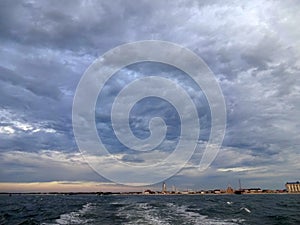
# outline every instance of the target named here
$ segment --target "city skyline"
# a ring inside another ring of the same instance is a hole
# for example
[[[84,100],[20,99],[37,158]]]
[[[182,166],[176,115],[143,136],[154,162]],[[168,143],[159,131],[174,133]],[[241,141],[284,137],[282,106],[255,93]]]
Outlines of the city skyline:
[[[180,194],[281,194],[285,193],[298,194],[300,193],[300,181],[287,182],[282,186],[285,188],[278,188],[274,189],[266,188],[262,188],[259,186],[252,187],[242,185],[240,179],[238,186],[228,184],[221,187],[212,187],[207,189],[199,187],[188,188],[181,185],[177,186],[168,184],[164,182],[155,185],[147,186],[129,187],[125,185],[121,186],[113,183],[87,182],[80,182],[78,181],[74,182],[62,181],[22,183],[1,183],[1,189],[0,194],[14,193],[25,194],[27,193],[32,194],[71,194],[112,194]]]

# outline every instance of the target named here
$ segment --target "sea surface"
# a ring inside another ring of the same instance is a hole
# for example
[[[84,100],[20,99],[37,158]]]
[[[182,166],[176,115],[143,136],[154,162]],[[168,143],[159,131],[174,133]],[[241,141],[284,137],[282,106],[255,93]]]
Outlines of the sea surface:
[[[0,195],[0,224],[41,224],[45,225],[64,224],[95,224],[99,225],[138,224],[168,225],[169,224],[204,224],[223,225],[236,224],[277,224],[279,225],[290,224],[300,225],[300,195],[284,194],[268,194],[266,195],[174,195],[152,196],[131,195],[125,196],[68,195],[13,195],[10,197],[7,195]]]

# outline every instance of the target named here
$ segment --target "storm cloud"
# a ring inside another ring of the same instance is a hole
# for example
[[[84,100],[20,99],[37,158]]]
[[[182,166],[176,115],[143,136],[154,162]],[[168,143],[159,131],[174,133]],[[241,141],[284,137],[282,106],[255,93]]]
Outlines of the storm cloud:
[[[92,62],[107,51],[121,44],[143,40],[160,40],[173,42],[188,48],[204,60],[215,75],[224,95],[227,114],[227,128],[222,148],[215,161],[208,170],[200,173],[195,166],[201,152],[196,152],[194,156],[182,171],[170,180],[178,186],[205,187],[204,182],[210,187],[223,185],[241,178],[249,185],[282,188],[285,181],[298,179],[300,149],[300,32],[298,21],[300,21],[300,4],[295,1],[251,1],[247,2],[225,1],[115,1],[16,1],[2,0],[0,4],[0,146],[0,182],[27,182],[59,180],[80,180],[95,181],[104,179],[94,173],[79,157],[72,129],[72,105],[76,88],[84,72]],[[147,63],[122,69],[121,73],[109,82],[100,96],[96,110],[96,116],[98,132],[112,153],[119,155],[122,161],[132,163],[143,163],[147,160],[123,146],[116,138],[112,131],[109,106],[120,89],[126,84],[137,78],[152,74],[171,78],[188,92],[196,102],[202,126],[201,140],[205,143],[209,134],[210,114],[204,95],[190,81],[185,79],[181,70],[160,65]],[[151,117],[159,115],[167,119],[168,128],[167,139],[160,147],[158,155],[164,155],[170,146],[174,146],[180,137],[177,113],[163,102],[157,102],[152,109],[147,101],[138,103],[132,112],[131,125],[134,134],[140,138],[149,135],[148,123]],[[108,107],[99,107],[100,102]],[[270,176],[274,173],[281,177]]]

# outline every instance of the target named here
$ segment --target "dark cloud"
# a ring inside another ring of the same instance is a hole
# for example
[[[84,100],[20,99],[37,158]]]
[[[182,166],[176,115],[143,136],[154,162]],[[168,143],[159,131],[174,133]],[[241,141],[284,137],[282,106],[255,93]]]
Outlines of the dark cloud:
[[[53,85],[49,84],[50,82],[45,81],[41,80],[35,80],[27,76],[23,77],[17,74],[10,70],[0,67],[0,71],[1,77],[0,76],[1,81],[5,83],[5,86],[9,85],[16,86],[23,88],[29,91],[35,95],[43,97],[51,98],[55,100],[58,100],[61,95],[61,92],[58,87]]]
[[[174,42],[187,47],[203,58],[215,75],[223,91],[227,108],[227,129],[222,152],[206,175],[200,175],[190,166],[175,178],[173,182],[189,182],[196,177],[208,180],[207,184],[226,182],[228,170],[237,176],[244,176],[251,183],[255,183],[255,172],[261,171],[261,177],[257,177],[257,181],[262,182],[264,178],[270,177],[270,172],[289,166],[290,170],[283,171],[281,175],[293,180],[299,165],[295,162],[299,157],[299,148],[300,82],[299,78],[300,64],[300,33],[298,26],[300,5],[294,1],[255,1],[239,3],[235,1],[98,1],[16,1],[2,0],[0,5],[0,119],[1,181],[23,181],[20,170],[29,177],[27,181],[42,180],[43,173],[51,179],[74,180],[79,172],[80,181],[86,174],[86,179],[93,180],[95,176],[86,171],[75,170],[71,163],[63,167],[57,156],[74,158],[73,153],[77,151],[73,134],[71,117],[73,99],[77,84],[85,70],[95,59],[106,51],[120,44],[147,39],[156,39]],[[181,76],[172,68],[145,64],[139,67],[128,67],[121,71],[126,75],[107,84],[102,101],[105,106],[110,106],[113,99],[122,87],[142,74],[154,74],[172,79],[186,89],[197,105],[201,124],[203,141],[207,141],[210,125],[210,112],[205,98],[192,82]],[[160,149],[163,153],[168,146],[173,146],[178,134],[178,125],[176,115],[166,105],[157,103],[155,108],[151,110],[141,103],[134,111],[131,120],[131,126],[137,136],[144,137],[149,134],[148,123],[152,116],[161,114],[168,119],[169,138]],[[110,115],[109,107],[96,109],[96,117],[98,130],[113,153],[118,154],[126,150],[111,132]],[[36,167],[39,157],[48,162],[47,154],[43,150],[57,152],[49,159],[52,163],[48,170],[55,167],[73,174],[50,172],[40,166]],[[129,151],[121,157],[124,161],[142,163],[145,159],[136,157]],[[19,161],[13,162],[11,151],[18,155]],[[33,174],[36,170],[42,171],[38,177]],[[27,161],[31,157],[38,157],[35,161]],[[271,177],[267,185],[276,179]]]

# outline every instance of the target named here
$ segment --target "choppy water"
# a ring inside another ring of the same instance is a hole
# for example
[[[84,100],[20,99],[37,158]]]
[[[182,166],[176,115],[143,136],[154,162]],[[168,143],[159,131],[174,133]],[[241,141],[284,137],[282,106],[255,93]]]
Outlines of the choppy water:
[[[224,196],[210,195],[158,196],[105,196],[83,195],[64,196],[62,195],[26,195],[0,196],[0,224],[42,224],[46,225],[57,224],[95,224],[106,225],[129,224],[152,224],[157,225],[180,224],[214,224],[218,225],[237,224],[300,224],[300,195],[287,195],[222,195]]]

